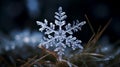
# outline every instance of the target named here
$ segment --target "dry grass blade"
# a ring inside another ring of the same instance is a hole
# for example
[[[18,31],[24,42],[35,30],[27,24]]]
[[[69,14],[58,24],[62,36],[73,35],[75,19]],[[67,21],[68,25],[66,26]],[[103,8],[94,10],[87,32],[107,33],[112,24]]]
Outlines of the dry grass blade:
[[[108,26],[110,23],[112,19],[110,19],[100,32],[98,32],[93,40],[94,45],[98,40],[102,34]]]
[[[90,56],[88,55],[99,57],[103,57],[105,56],[100,54],[94,53],[83,53],[80,55],[85,55]]]
[[[36,59],[37,56],[34,57],[30,59],[24,64],[20,67],[30,67],[34,65],[34,64],[38,64],[47,63],[44,61],[40,62],[40,61],[50,55],[55,56],[53,57],[57,58],[57,54],[55,52],[48,50],[42,46],[40,48],[42,49],[43,53],[46,52],[48,53],[38,59]]]
[[[38,59],[34,59],[36,58],[36,56],[27,61],[24,65],[20,66],[23,67],[27,67],[25,66],[30,67],[31,67],[35,64],[38,63],[39,64],[46,63],[44,62],[39,63],[41,60],[50,55],[51,54],[47,54]]]
[[[90,22],[87,15],[85,13],[85,17],[88,23],[93,34],[91,38],[89,40],[85,47],[85,49],[89,47],[90,45],[90,43],[93,39],[95,35],[95,31],[94,31],[93,27]]]
[[[33,62],[29,65],[31,66],[36,63],[43,59],[49,55],[51,54],[47,54],[41,57],[42,58],[37,59]]]
[[[95,34],[95,32],[89,20],[87,15],[85,13],[85,18],[86,18],[91,30],[92,30],[92,33]]]
[[[35,59],[37,56],[32,57],[34,58],[29,59],[26,63],[19,67],[27,67],[25,66],[30,67],[31,67],[30,63],[35,60]]]
[[[111,18],[103,28],[104,29],[100,30],[101,27],[99,28],[97,34],[93,34],[93,35],[88,42],[85,47],[85,50],[91,47],[94,47],[96,43],[102,34],[108,26],[110,23],[112,19]]]
[[[89,40],[87,44],[85,45],[85,49],[87,49],[90,45],[91,42],[95,36],[95,34],[93,34],[91,38]]]

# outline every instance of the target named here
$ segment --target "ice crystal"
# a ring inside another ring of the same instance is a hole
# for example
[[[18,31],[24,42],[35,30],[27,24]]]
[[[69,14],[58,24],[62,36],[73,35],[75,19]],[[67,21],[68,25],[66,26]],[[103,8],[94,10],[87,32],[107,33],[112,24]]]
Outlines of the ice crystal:
[[[48,24],[48,22],[45,18],[44,23],[39,21],[37,21],[37,25],[40,25],[40,27],[39,31],[44,32],[44,35],[45,33],[46,37],[44,37],[44,42],[40,43],[39,45],[40,47],[43,46],[47,49],[50,47],[55,47],[54,52],[55,50],[60,58],[64,55],[64,52],[66,47],[70,47],[74,50],[78,48],[80,48],[82,51],[83,47],[81,45],[81,40],[79,40],[75,37],[71,36],[73,35],[73,32],[78,32],[76,31],[81,30],[81,27],[87,22],[83,21],[79,23],[78,19],[75,23],[74,21],[72,26],[69,22],[67,25],[65,19],[67,18],[67,14],[66,16],[65,12],[62,11],[62,7],[59,7],[58,10],[58,12],[55,12],[55,17],[54,15],[55,19],[55,22],[53,23]]]

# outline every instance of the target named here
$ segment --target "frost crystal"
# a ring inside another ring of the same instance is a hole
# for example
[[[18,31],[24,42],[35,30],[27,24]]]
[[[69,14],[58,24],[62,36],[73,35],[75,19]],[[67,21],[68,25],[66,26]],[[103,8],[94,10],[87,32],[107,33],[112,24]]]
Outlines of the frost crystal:
[[[44,37],[44,42],[39,44],[39,46],[44,46],[47,50],[49,47],[53,47],[53,46],[55,47],[54,51],[56,51],[60,59],[61,57],[62,59],[62,55],[64,55],[64,52],[66,47],[71,47],[74,51],[76,48],[80,48],[82,51],[83,47],[81,45],[81,40],[77,40],[77,38],[72,36],[74,30],[74,32],[77,32],[79,30],[81,30],[81,27],[87,22],[83,21],[79,23],[78,19],[75,23],[74,21],[72,26],[69,22],[67,25],[65,20],[67,17],[65,13],[65,12],[62,11],[62,7],[59,7],[58,10],[58,12],[55,12],[55,23],[52,23],[48,24],[48,22],[45,18],[44,23],[39,21],[37,21],[37,25],[40,25],[41,26],[39,30],[40,31],[45,33],[46,37]]]

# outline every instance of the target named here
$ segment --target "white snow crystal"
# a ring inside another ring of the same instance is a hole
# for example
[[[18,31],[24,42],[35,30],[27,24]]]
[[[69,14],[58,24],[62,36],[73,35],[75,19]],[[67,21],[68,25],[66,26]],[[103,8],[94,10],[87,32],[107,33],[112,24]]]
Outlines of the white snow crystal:
[[[49,47],[53,47],[53,46],[55,47],[54,51],[56,51],[58,55],[58,56],[62,57],[62,55],[64,55],[65,48],[70,47],[74,50],[77,48],[80,48],[82,51],[83,47],[81,45],[81,40],[77,40],[77,38],[72,36],[74,30],[74,32],[77,32],[79,30],[81,30],[81,27],[86,23],[85,21],[79,22],[78,19],[75,23],[74,21],[72,26],[69,22],[67,25],[65,19],[67,18],[67,14],[66,16],[65,12],[62,11],[62,7],[59,7],[58,10],[58,12],[55,12],[55,17],[54,15],[55,19],[55,22],[53,23],[48,24],[48,22],[45,18],[44,22],[37,21],[37,25],[40,25],[40,27],[39,31],[44,32],[44,35],[45,33],[46,37],[44,37],[44,42],[40,43],[39,45],[40,47],[43,46],[48,49]]]

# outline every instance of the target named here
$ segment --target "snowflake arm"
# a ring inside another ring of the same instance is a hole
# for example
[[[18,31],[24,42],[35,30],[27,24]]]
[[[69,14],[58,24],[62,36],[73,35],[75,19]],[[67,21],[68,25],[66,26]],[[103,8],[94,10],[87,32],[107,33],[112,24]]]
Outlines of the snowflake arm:
[[[72,47],[73,51],[74,50],[77,48],[83,49],[82,45],[81,47],[81,43],[82,41],[81,40],[77,40],[77,38],[72,36],[70,36],[66,38],[66,44],[68,47]]]
[[[66,22],[63,20],[67,18],[67,15],[64,14],[66,13],[62,11],[62,7],[59,7],[58,10],[58,12],[55,12],[55,24],[59,26],[59,27],[63,27],[61,26],[65,25]],[[60,30],[61,30],[61,29],[60,28]]]
[[[76,32],[79,30],[81,30],[81,28],[85,23],[86,25],[86,21],[82,21],[81,24],[78,20],[75,22],[73,22],[73,28],[69,22],[65,27],[66,29],[65,33],[73,34],[72,30]]]
[[[38,30],[42,32],[43,32],[44,29],[46,31],[45,34],[49,34],[57,31],[54,30],[55,26],[54,24],[50,23],[50,27],[46,26],[48,25],[48,21],[45,19],[44,21],[45,23],[38,21],[36,21],[38,26],[39,25],[42,27]]]
[[[39,48],[40,47],[43,45],[47,45],[46,49],[47,48],[48,49],[50,44],[50,46],[53,46],[54,44],[55,39],[56,39],[60,36],[56,36],[56,37],[49,39],[44,38],[44,40],[48,40],[44,42],[39,44]]]

